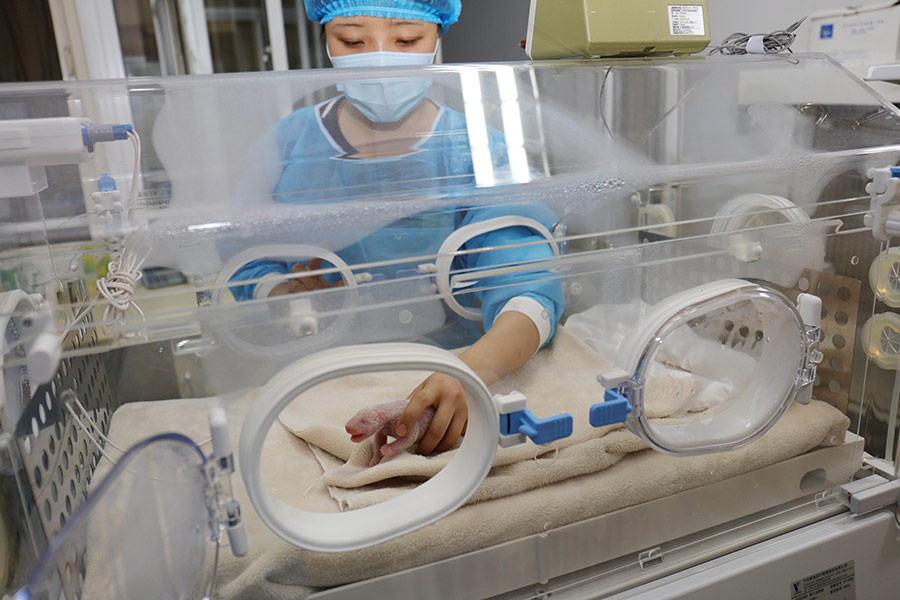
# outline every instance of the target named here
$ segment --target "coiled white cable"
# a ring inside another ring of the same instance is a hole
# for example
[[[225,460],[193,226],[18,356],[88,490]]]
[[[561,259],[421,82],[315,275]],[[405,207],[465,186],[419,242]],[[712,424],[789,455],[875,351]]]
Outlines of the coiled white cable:
[[[139,258],[131,247],[132,233],[124,239],[121,251],[108,265],[108,272],[106,276],[97,280],[98,296],[72,320],[70,327],[76,326],[102,301],[106,303],[103,315],[102,332],[109,335],[111,322],[124,320],[125,313],[132,307],[144,318],[144,313],[132,299],[138,282],[142,277],[141,268],[147,254]],[[127,214],[128,224],[132,224],[135,218],[137,201],[138,178],[140,170],[141,150],[140,138],[136,131],[128,131],[128,136],[134,146],[134,164],[132,182],[128,200],[128,210]]]
[[[740,32],[732,34],[725,38],[720,46],[710,47],[710,55],[719,54],[730,55],[761,54],[776,54],[787,51],[792,52],[791,48],[796,38],[795,32],[807,18],[804,17],[784,30],[780,30],[765,34],[747,34]]]

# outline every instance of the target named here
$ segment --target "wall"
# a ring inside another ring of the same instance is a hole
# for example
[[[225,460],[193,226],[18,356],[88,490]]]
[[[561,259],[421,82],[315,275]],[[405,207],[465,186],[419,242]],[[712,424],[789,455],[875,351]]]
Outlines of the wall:
[[[529,0],[463,0],[463,11],[459,22],[450,29],[443,42],[443,50],[444,62],[520,61],[527,58],[519,44],[526,34],[530,4]]]

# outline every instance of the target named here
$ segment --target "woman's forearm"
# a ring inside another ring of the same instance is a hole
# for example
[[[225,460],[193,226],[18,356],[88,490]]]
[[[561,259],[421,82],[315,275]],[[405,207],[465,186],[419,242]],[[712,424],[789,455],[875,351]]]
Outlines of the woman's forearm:
[[[521,313],[513,311],[508,311],[499,315],[488,332],[474,344],[460,355],[461,359],[489,386],[526,363],[540,347],[540,335],[536,326],[528,317]]]

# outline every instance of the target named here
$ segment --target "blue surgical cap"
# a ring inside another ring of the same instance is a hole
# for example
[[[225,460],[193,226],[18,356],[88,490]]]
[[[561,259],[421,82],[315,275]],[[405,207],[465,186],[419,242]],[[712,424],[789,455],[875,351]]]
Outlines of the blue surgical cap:
[[[461,0],[305,0],[306,14],[312,20],[325,24],[336,17],[371,16],[384,18],[417,20],[439,24],[443,31],[458,20],[461,10]]]

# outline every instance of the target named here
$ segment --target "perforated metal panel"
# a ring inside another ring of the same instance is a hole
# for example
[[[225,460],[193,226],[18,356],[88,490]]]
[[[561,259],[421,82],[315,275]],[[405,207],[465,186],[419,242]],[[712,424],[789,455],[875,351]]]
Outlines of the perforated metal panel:
[[[52,382],[35,388],[26,376],[19,376],[23,402],[21,417],[15,427],[14,436],[20,468],[20,502],[24,504],[21,508],[29,521],[40,523],[41,535],[31,535],[35,555],[40,553],[47,541],[61,528],[87,496],[94,472],[101,459],[101,454],[95,443],[76,424],[65,405],[77,398],[103,433],[107,433],[111,416],[116,408],[103,362],[97,353],[62,360]],[[84,575],[84,556],[77,555],[58,567],[67,599],[78,597]],[[67,351],[85,350],[97,345],[98,339],[87,317],[87,324],[65,336],[64,347]],[[73,282],[67,286],[65,302],[82,302],[86,296],[81,282]],[[90,434],[99,441],[96,431],[92,425],[86,425]]]

